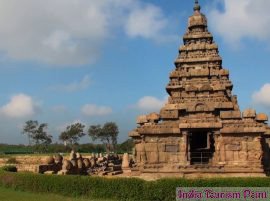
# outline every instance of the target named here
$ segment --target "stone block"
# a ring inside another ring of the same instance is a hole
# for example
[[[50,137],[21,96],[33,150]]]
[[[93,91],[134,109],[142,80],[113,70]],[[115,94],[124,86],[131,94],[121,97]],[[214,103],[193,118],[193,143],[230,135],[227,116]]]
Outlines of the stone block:
[[[179,152],[179,145],[177,144],[166,144],[165,147],[165,151],[167,152],[171,152],[176,153],[174,152]]]
[[[147,159],[148,163],[153,164],[155,164],[159,162],[158,153],[159,152],[147,152]]]
[[[198,91],[198,87],[193,85],[187,85],[185,89],[185,91],[190,92],[194,91]]]
[[[247,147],[248,151],[260,151],[262,148],[260,142],[247,142]]]
[[[213,91],[213,89],[209,84],[205,84],[203,85],[198,89],[201,91]]]
[[[252,161],[261,160],[262,154],[262,152],[258,151],[249,151],[248,154],[248,160]]]
[[[157,143],[146,143],[145,146],[145,151],[148,152],[157,152],[158,150],[158,148]]]
[[[160,119],[160,115],[156,113],[151,113],[146,116],[147,120],[147,121],[154,122],[158,122]]]
[[[241,112],[239,111],[221,111],[220,114],[220,118],[223,119],[241,119]]]
[[[234,160],[235,161],[239,161],[239,152],[238,151],[234,151],[233,155],[234,153],[234,158],[233,156]]]
[[[221,69],[220,72],[219,72],[221,76],[228,76],[229,74],[229,70],[225,69]]]
[[[49,156],[42,159],[43,164],[54,164],[55,160],[54,160],[53,156]]]
[[[236,143],[231,142],[233,143],[231,144],[229,144],[225,145],[226,152],[227,151],[240,151],[241,149],[241,147],[240,142]]]
[[[128,136],[131,137],[139,137],[141,135],[136,131],[132,131],[128,133]]]
[[[204,76],[208,76],[209,74],[209,69],[191,69],[190,71],[190,75],[196,77]]]
[[[144,144],[140,143],[138,144],[136,144],[135,147],[136,151],[139,152],[144,152],[145,150],[144,146],[145,148]]]
[[[256,115],[256,121],[263,122],[268,121],[268,116],[267,115],[263,113],[260,113]]]
[[[164,163],[167,162],[167,153],[165,152],[159,152],[159,161],[160,163]]]
[[[165,150],[165,143],[159,143],[158,146],[158,151],[160,152],[164,152]]]
[[[234,152],[232,151],[225,151],[225,160],[228,161],[233,161],[234,159]]]
[[[234,107],[233,103],[231,102],[220,102],[218,103],[214,103],[214,107],[217,109],[233,109]]]
[[[161,110],[160,114],[162,119],[175,119],[179,118],[179,114],[178,110],[163,110],[165,109]]]
[[[137,120],[137,124],[143,124],[149,122],[147,120],[147,116],[146,115],[142,115],[138,117]]]
[[[179,161],[179,154],[174,154],[176,153],[172,154],[172,152],[169,156],[168,154],[169,160],[169,162],[172,163],[178,163]]]
[[[243,113],[243,118],[255,118],[256,116],[256,111],[253,109],[246,109]]]

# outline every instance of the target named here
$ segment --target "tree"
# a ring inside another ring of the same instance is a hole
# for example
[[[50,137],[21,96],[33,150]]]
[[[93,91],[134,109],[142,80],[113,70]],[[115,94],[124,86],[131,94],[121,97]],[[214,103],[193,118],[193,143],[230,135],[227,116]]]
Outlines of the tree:
[[[91,138],[93,141],[100,140],[105,146],[107,153],[109,153],[114,150],[117,143],[117,139],[119,131],[117,126],[116,123],[112,122],[107,122],[101,128],[101,125],[91,125],[88,130],[88,134]]]
[[[27,122],[26,120],[24,127],[23,126],[23,131],[22,133],[28,136],[29,145],[31,145],[31,140],[33,136],[38,125],[38,121],[28,120]]]
[[[117,146],[118,147],[118,151],[124,153],[131,153],[133,148],[134,148],[134,143],[133,139],[127,139],[127,140]]]
[[[48,125],[45,123],[43,123],[39,125],[35,131],[33,136],[32,137],[35,142],[35,144],[51,144],[52,140],[52,136],[48,134],[47,133],[46,129],[47,131]]]
[[[59,140],[63,141],[66,144],[64,145],[69,144],[73,145],[78,143],[79,139],[85,135],[84,131],[85,125],[84,125],[80,123],[74,123],[76,124],[72,124],[66,127],[66,130],[61,133],[59,137]]]
[[[30,145],[33,140],[35,144],[37,149],[38,150],[42,148],[47,148],[50,143],[51,145],[52,141],[52,136],[47,133],[47,131],[48,125],[45,123],[39,124],[38,121],[28,120],[30,121],[25,122],[25,126],[23,128],[23,134],[28,134],[29,144]]]

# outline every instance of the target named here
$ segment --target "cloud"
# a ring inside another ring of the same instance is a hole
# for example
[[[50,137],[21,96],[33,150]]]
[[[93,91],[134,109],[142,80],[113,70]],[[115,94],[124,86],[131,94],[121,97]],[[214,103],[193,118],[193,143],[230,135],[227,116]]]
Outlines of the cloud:
[[[128,36],[133,38],[138,37],[149,39],[160,40],[164,40],[163,30],[168,26],[168,22],[164,15],[162,11],[159,7],[152,5],[148,5],[144,7],[138,7],[131,11],[131,12],[127,20],[125,27],[126,32]]]
[[[90,79],[89,75],[87,75],[83,77],[81,81],[76,81],[66,85],[58,85],[50,87],[49,88],[49,89],[54,91],[69,92],[75,92],[87,89],[90,85]]]
[[[270,38],[270,15],[266,15],[268,14],[270,5],[270,1],[264,0],[255,0],[222,0],[224,7],[224,12],[217,9],[211,10],[209,18],[213,28],[227,41],[231,42],[232,44],[240,42],[242,38],[249,38],[263,40],[268,41]]]
[[[7,117],[12,118],[18,118],[31,116],[35,114],[37,110],[37,103],[34,102],[32,98],[32,97],[29,96],[24,94],[20,94],[13,96],[10,101],[10,102],[0,108],[0,113]]]
[[[155,97],[150,96],[146,96],[144,97],[143,97],[139,100],[135,106],[135,108],[142,110],[151,111],[158,111],[163,107],[167,100],[167,96],[163,99],[159,99]]]
[[[0,26],[1,30],[0,35],[0,50],[8,57],[17,60],[35,61],[60,66],[81,65],[95,62],[100,56],[102,48],[106,41],[114,35],[114,30],[120,30],[127,31],[127,35],[133,37],[142,37],[148,39],[154,38],[167,28],[166,20],[160,8],[149,3],[145,3],[141,0],[93,0],[89,1],[81,0],[29,0],[25,1],[9,0],[0,0]]]
[[[270,83],[266,83],[266,84],[262,86],[262,88],[258,91],[254,93],[253,92],[252,98],[253,102],[258,105],[261,105],[270,109]]]
[[[81,109],[82,114],[83,114],[87,116],[103,116],[108,115],[112,113],[112,109],[110,107],[104,106],[100,106],[92,104],[88,104],[84,105]]]

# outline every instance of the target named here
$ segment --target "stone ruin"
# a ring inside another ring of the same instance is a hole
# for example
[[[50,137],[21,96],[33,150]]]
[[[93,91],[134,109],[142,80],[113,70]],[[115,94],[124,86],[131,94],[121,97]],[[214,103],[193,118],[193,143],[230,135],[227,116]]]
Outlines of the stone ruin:
[[[68,159],[64,159],[62,155],[58,154],[53,157],[51,156],[45,158],[42,165],[38,165],[38,173],[47,174],[70,175],[97,175],[101,176],[108,175],[116,175],[129,172],[130,168],[130,162],[128,154],[124,154],[123,157],[115,154],[111,155],[107,155],[103,156],[102,154],[93,154],[88,158],[83,158],[80,153],[76,153],[72,150]]]
[[[138,127],[128,134],[135,140],[135,149],[134,154],[136,166],[132,168],[132,172],[143,175],[149,173],[182,176],[194,174],[204,175],[241,176],[264,176],[269,169],[270,165],[269,151],[270,137],[270,128],[267,123],[268,119],[267,115],[262,113],[258,114],[252,109],[247,109],[241,113],[237,100],[237,96],[232,95],[233,85],[229,78],[229,71],[222,67],[222,59],[219,54],[218,45],[214,42],[212,34],[208,30],[206,16],[200,12],[200,5],[195,0],[194,13],[188,20],[188,27],[183,39],[184,44],[180,47],[178,56],[175,62],[175,68],[170,74],[170,81],[166,88],[169,97],[167,102],[161,110],[159,114],[155,113],[138,117],[137,121]]]

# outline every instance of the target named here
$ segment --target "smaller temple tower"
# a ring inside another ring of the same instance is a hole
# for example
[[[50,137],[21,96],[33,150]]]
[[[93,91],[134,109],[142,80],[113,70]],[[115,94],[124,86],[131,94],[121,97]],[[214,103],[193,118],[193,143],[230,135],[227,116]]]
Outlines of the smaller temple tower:
[[[180,47],[178,56],[175,62],[175,68],[170,74],[170,81],[166,88],[169,97],[167,102],[161,110],[159,114],[153,113],[141,116],[137,118],[138,127],[128,134],[135,140],[135,158],[137,167],[132,170],[142,173],[153,173],[181,175],[190,174],[218,174],[234,176],[263,176],[268,169],[269,165],[269,144],[270,128],[267,123],[268,119],[266,114],[256,114],[256,110],[250,109],[241,112],[237,102],[237,96],[232,95],[233,85],[229,78],[229,71],[222,67],[222,59],[219,54],[218,45],[214,42],[212,34],[208,31],[207,20],[206,16],[201,13],[201,8],[197,0],[195,2],[193,15],[189,17],[187,30],[183,38],[184,44]]]

